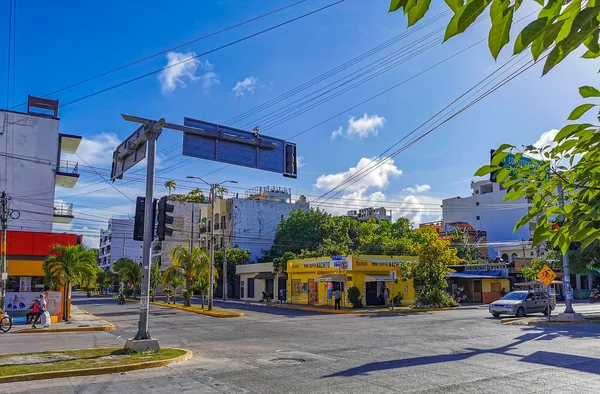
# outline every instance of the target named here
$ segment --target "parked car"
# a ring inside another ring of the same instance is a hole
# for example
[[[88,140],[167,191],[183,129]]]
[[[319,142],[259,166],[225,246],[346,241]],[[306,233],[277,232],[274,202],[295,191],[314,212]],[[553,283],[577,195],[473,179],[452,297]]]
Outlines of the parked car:
[[[538,312],[546,315],[548,302],[547,299],[547,295],[545,291],[512,291],[502,298],[490,304],[489,311],[494,317],[498,317],[502,314],[514,315],[518,317],[523,317],[529,314]],[[555,307],[555,301],[553,297],[550,297],[550,307],[553,311]]]

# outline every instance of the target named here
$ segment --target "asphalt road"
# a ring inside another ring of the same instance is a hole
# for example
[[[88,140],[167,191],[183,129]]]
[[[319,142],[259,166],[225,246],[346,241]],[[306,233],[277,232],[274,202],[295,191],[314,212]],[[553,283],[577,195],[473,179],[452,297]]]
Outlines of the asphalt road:
[[[73,393],[277,393],[358,393],[428,392],[441,393],[597,393],[600,386],[600,331],[598,325],[532,327],[501,325],[484,309],[474,309],[398,315],[332,315],[271,308],[232,306],[245,310],[245,318],[219,319],[151,305],[150,332],[164,346],[185,348],[194,351],[194,360],[168,367],[122,374],[18,383],[0,386],[0,392]],[[84,340],[121,343],[136,333],[138,304],[117,305],[113,298],[77,298],[73,301],[81,307],[115,324],[118,328],[113,332],[73,334],[78,348]],[[62,341],[68,346],[69,340],[63,337]]]

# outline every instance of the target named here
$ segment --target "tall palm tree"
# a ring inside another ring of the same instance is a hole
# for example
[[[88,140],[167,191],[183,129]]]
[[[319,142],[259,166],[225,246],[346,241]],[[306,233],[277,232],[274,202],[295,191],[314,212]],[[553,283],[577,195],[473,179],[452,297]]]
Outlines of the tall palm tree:
[[[133,260],[128,258],[121,258],[114,262],[111,268],[118,276],[120,280],[133,286],[134,290],[134,295],[135,297],[135,292],[139,287],[141,283],[142,277],[142,272],[141,265]]]
[[[184,306],[190,306],[194,290],[198,290],[199,282],[202,278],[208,278],[209,272],[209,257],[206,251],[196,246],[191,250],[183,246],[178,245],[171,250],[170,255],[173,265],[167,268],[163,274],[163,283],[171,283],[177,279],[183,280],[185,288],[184,293]]]
[[[164,183],[164,187],[168,189],[168,194],[170,195],[172,191],[176,189],[176,182],[173,180],[169,180]]]
[[[100,287],[100,294],[104,294],[103,290],[107,288],[112,286],[115,279],[115,274],[109,271],[105,270],[100,270],[97,275],[96,282]]]
[[[99,268],[97,264],[97,251],[82,245],[67,246],[58,244],[53,246],[49,256],[45,260],[43,264],[43,268],[46,278],[52,287],[64,287],[65,291],[64,299],[66,303],[68,294],[70,293],[72,283],[84,284],[95,280]],[[68,313],[64,313],[64,320],[68,322]]]

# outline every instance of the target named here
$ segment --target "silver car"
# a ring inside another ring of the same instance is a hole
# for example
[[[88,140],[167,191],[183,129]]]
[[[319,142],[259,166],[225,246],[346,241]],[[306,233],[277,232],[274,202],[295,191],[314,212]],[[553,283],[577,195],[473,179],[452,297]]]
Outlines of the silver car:
[[[548,313],[548,304],[546,292],[538,291],[515,291],[508,294],[501,299],[490,304],[489,311],[494,317],[498,317],[502,314],[514,315],[518,317],[525,317],[527,314],[539,312],[545,315]],[[552,311],[555,307],[555,301],[552,296],[550,299],[550,307]]]

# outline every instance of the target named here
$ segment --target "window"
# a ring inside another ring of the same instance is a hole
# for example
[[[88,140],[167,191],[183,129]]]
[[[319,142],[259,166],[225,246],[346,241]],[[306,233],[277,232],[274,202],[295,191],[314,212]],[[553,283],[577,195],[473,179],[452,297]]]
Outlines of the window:
[[[300,279],[293,279],[291,285],[292,296],[298,296],[302,294],[302,283]]]
[[[492,293],[493,292],[500,292],[501,290],[501,284],[499,283],[491,283],[490,285]]]
[[[244,285],[245,287],[245,282],[242,278],[242,280],[240,280],[240,296],[241,298],[245,298],[245,292]]]
[[[476,189],[475,194],[479,194],[479,190],[477,190]]]
[[[481,204],[478,202],[477,201],[475,205],[478,206]]]
[[[476,220],[481,220],[480,217],[481,216],[476,216]]]

